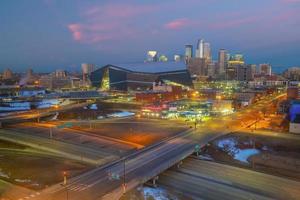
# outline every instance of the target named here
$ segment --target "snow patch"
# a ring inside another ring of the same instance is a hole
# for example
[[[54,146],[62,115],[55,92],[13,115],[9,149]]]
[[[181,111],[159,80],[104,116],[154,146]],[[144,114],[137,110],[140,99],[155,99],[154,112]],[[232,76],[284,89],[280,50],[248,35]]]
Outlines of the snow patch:
[[[172,195],[168,194],[165,190],[160,188],[156,188],[144,187],[143,190],[143,192],[145,199],[163,200],[179,200],[178,198]]]
[[[97,104],[93,104],[89,106],[89,109],[94,110],[98,110]]]
[[[224,138],[226,139],[219,140],[215,143],[218,148],[225,152],[229,155],[233,157],[234,159],[239,161],[243,163],[247,163],[248,165],[248,158],[252,156],[260,153],[261,151],[257,149],[253,148],[247,148],[241,149],[238,147],[238,143],[235,138]],[[251,141],[249,142],[244,142],[243,145],[247,146],[252,145],[253,142]]]
[[[259,150],[255,149],[242,149],[244,150],[239,149],[239,151],[234,155],[234,159],[238,160],[244,163],[249,163],[248,160],[249,157],[255,155],[259,154],[260,152]]]
[[[114,117],[119,118],[126,117],[130,117],[135,115],[135,113],[126,111],[122,111],[124,112],[118,112],[107,115],[109,117]]]

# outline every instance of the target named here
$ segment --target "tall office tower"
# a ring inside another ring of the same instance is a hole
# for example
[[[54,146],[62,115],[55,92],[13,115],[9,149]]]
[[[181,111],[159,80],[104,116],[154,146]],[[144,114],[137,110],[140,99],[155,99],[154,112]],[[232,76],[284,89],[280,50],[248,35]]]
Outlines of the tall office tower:
[[[218,73],[220,74],[224,74],[226,70],[227,64],[227,51],[225,49],[221,49],[219,50],[218,61]]]
[[[236,66],[236,79],[234,80],[241,81],[249,81],[253,80],[253,76],[252,69],[251,65],[238,65],[240,66]]]
[[[257,66],[255,64],[251,64],[249,65],[251,69],[252,76],[254,79],[254,75],[257,74]]]
[[[197,44],[196,55],[195,57],[198,58],[204,58],[204,40],[203,39],[199,39]]]
[[[215,62],[210,62],[207,66],[207,76],[208,76],[212,78],[216,78],[217,76],[217,63]]]
[[[194,58],[189,60],[191,61],[187,63],[187,69],[189,70],[190,74],[194,76],[194,75],[199,76],[206,76],[207,74],[207,64],[204,58]]]
[[[83,82],[86,83],[88,82],[89,77],[92,71],[93,72],[95,70],[95,66],[94,64],[82,63],[81,65],[83,77]]]
[[[293,67],[291,68],[290,68],[284,71],[283,74],[284,77],[290,80],[296,81],[300,81],[300,67]]]
[[[157,51],[148,51],[147,54],[147,62],[157,62],[158,60],[158,55]]]
[[[259,74],[264,75],[269,75],[269,77],[272,73],[271,66],[270,64],[260,64],[259,67]]]
[[[185,58],[188,59],[192,58],[193,56],[193,45],[185,45]]]
[[[7,80],[12,78],[13,76],[13,72],[9,69],[5,69],[7,70],[4,70],[2,77],[4,80]]]
[[[212,58],[211,54],[211,50],[210,43],[206,42],[205,42],[203,46],[203,58],[205,58],[208,63],[211,62]]]

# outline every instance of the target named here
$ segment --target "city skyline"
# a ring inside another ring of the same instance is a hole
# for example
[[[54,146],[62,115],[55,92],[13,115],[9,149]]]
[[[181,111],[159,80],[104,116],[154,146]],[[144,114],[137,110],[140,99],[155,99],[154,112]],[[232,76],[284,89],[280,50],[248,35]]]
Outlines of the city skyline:
[[[300,15],[298,11],[300,7],[300,0],[275,0],[243,2],[234,0],[224,3],[216,1],[203,1],[187,0],[190,2],[158,1],[145,2],[131,1],[105,1],[99,2],[69,1],[44,0],[42,1],[1,1],[0,18],[1,25],[0,36],[0,42],[3,48],[0,49],[0,69],[10,68],[15,71],[25,71],[29,66],[38,71],[49,71],[60,68],[80,70],[80,63],[94,63],[100,66],[110,63],[123,63],[142,62],[148,50],[155,50],[166,55],[170,58],[175,54],[184,54],[184,44],[193,44],[195,50],[197,40],[203,38],[211,44],[213,59],[217,61],[218,49],[225,49],[233,53],[241,53],[245,55],[246,62],[256,64],[269,62],[276,72],[276,67],[286,67],[299,66],[300,60],[298,53],[300,49],[299,29]],[[203,12],[197,11],[203,8]]]

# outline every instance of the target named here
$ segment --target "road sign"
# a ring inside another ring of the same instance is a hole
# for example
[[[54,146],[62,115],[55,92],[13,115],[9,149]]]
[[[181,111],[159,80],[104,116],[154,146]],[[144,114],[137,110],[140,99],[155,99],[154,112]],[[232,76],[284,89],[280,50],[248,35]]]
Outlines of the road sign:
[[[120,175],[115,173],[109,172],[108,175],[109,179],[112,180],[120,180]]]
[[[112,179],[116,180],[120,180],[120,178],[119,174],[112,173]]]
[[[65,125],[66,128],[71,128],[73,125],[73,123],[71,122],[66,122]]]
[[[71,122],[65,122],[65,123],[57,126],[57,128],[61,129],[64,128],[69,128],[73,127],[73,123]]]
[[[195,145],[195,152],[199,152],[201,148],[199,144]]]
[[[59,125],[56,127],[60,129],[65,128],[64,125],[63,123],[62,125]]]

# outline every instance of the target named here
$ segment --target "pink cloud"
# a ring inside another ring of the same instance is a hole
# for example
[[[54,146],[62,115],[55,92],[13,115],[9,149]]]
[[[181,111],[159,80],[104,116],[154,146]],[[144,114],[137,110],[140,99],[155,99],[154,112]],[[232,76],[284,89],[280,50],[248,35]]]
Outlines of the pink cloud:
[[[72,24],[68,25],[69,30],[72,32],[73,39],[77,41],[78,41],[82,40],[81,25],[77,24]]]
[[[183,28],[192,24],[192,23],[189,19],[185,18],[180,18],[182,19],[177,19],[167,23],[164,26],[165,28],[171,30],[178,30]]]
[[[96,6],[90,7],[82,12],[80,16],[82,17],[81,23],[77,23],[69,24],[68,27],[69,30],[72,34],[74,40],[84,43],[97,43],[110,40],[119,40],[125,38],[136,36],[138,31],[134,24],[134,19],[143,15],[150,14],[157,8],[152,6],[139,5],[117,4],[109,4],[104,6]]]

